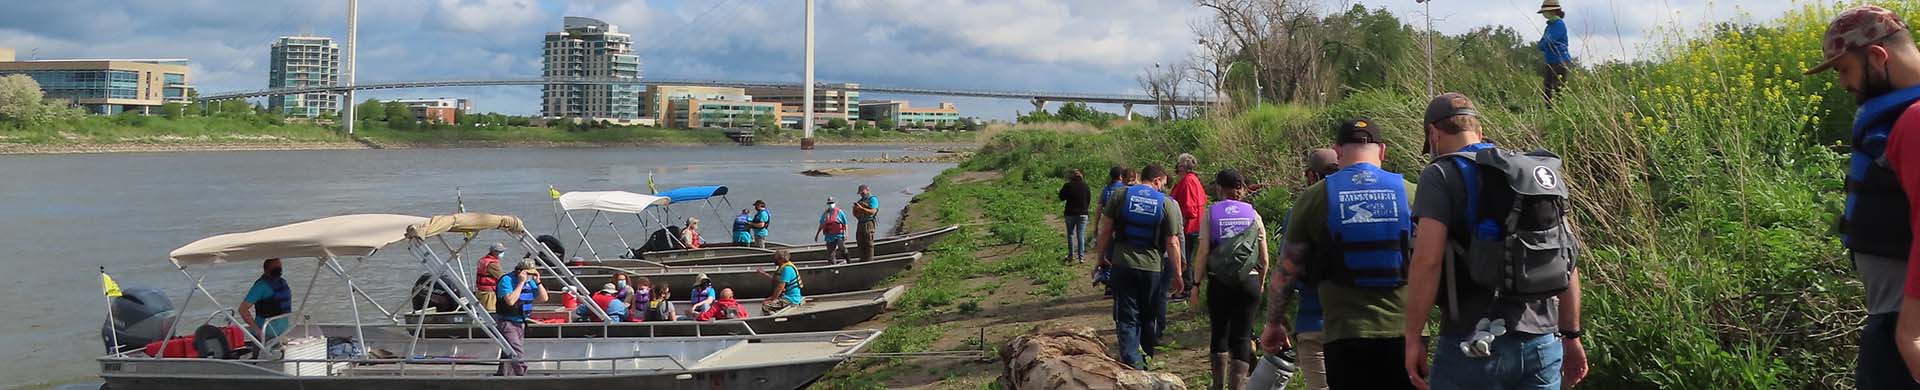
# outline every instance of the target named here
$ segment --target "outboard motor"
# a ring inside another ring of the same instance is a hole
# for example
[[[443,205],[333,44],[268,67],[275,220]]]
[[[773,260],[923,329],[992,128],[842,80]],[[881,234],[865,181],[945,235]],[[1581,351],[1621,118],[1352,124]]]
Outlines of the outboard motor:
[[[551,260],[562,261],[566,259],[566,251],[561,241],[557,238],[551,235],[541,235],[536,237],[536,241],[547,247],[550,252],[559,257]]]
[[[443,287],[438,285],[433,285],[431,275],[423,274],[417,279],[413,289],[414,294],[411,298],[412,309],[418,311],[430,306],[438,312],[444,313],[457,311],[460,307],[452,294]],[[458,285],[444,279],[443,283],[450,285]]]
[[[140,287],[122,289],[122,296],[113,298],[111,303],[112,317],[102,326],[101,335],[103,344],[109,353],[143,348],[150,343],[164,339],[178,314],[171,300],[160,289]],[[120,345],[120,350],[116,351],[113,345],[116,335]]]

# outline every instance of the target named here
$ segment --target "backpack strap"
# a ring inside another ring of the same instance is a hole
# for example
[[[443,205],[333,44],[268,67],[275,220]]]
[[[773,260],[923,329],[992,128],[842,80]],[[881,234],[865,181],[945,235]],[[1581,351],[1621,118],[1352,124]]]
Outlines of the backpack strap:
[[[1446,290],[1448,302],[1448,317],[1453,320],[1458,320],[1458,283],[1454,264],[1457,258],[1466,255],[1468,245],[1473,238],[1473,227],[1478,216],[1478,206],[1479,192],[1481,188],[1480,177],[1477,170],[1476,155],[1479,151],[1495,148],[1495,144],[1489,141],[1466,146],[1457,152],[1444,155],[1439,159],[1447,160],[1453,165],[1460,176],[1465,190],[1464,206],[1467,231],[1460,237],[1465,237],[1467,242],[1457,241],[1451,237],[1447,238],[1449,252],[1443,255],[1443,270],[1446,280]]]

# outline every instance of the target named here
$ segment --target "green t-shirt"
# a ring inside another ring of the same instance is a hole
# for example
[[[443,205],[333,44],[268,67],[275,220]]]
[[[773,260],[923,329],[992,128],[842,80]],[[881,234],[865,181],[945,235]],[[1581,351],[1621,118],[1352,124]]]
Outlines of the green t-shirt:
[[[1123,198],[1127,196],[1123,189],[1113,194],[1114,198],[1104,205],[1101,215],[1113,224],[1112,246],[1113,250],[1113,265],[1148,272],[1163,272],[1162,266],[1164,251],[1160,246],[1164,246],[1165,237],[1184,233],[1183,218],[1178,205],[1171,196],[1163,195],[1162,220],[1156,230],[1155,241],[1158,245],[1154,247],[1140,247],[1126,241],[1122,232],[1125,220],[1122,215],[1126,210],[1128,202]]]
[[[1386,289],[1356,287],[1333,281],[1323,281],[1316,284],[1324,315],[1324,336],[1327,341],[1361,338],[1401,338],[1405,321],[1405,288]],[[1310,249],[1331,245],[1333,239],[1327,223],[1328,204],[1325,182],[1320,182],[1306,189],[1296,198],[1285,234],[1286,242],[1293,246],[1304,242]],[[1319,257],[1310,252],[1301,265],[1311,269],[1334,259]],[[1409,204],[1416,189],[1415,184],[1408,182],[1405,186]]]

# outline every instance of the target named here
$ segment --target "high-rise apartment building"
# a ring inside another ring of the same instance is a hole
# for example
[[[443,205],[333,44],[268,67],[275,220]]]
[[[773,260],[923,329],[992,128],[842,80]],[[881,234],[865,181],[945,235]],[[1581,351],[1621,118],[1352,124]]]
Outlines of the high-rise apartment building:
[[[338,85],[340,81],[340,49],[331,38],[310,36],[285,36],[272,43],[269,70],[269,88],[289,88]],[[340,108],[339,96],[331,93],[318,92],[269,97],[268,102],[269,109],[289,116],[318,117],[324,114],[336,113]]]
[[[606,120],[618,123],[635,123],[641,116],[641,85],[637,83],[641,76],[641,66],[638,56],[632,53],[632,36],[619,32],[617,26],[596,19],[569,16],[564,18],[563,30],[545,34],[543,57],[543,78],[572,78],[594,80],[635,80],[635,85],[548,85],[543,87],[542,117],[551,118],[569,118],[595,120]]]

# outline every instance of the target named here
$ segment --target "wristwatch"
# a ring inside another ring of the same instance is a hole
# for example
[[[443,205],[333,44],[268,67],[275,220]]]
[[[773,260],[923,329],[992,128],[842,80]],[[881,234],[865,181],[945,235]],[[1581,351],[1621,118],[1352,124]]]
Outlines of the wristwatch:
[[[1558,333],[1559,337],[1566,339],[1572,339],[1576,340],[1581,338],[1584,334],[1583,330],[1563,330]]]

